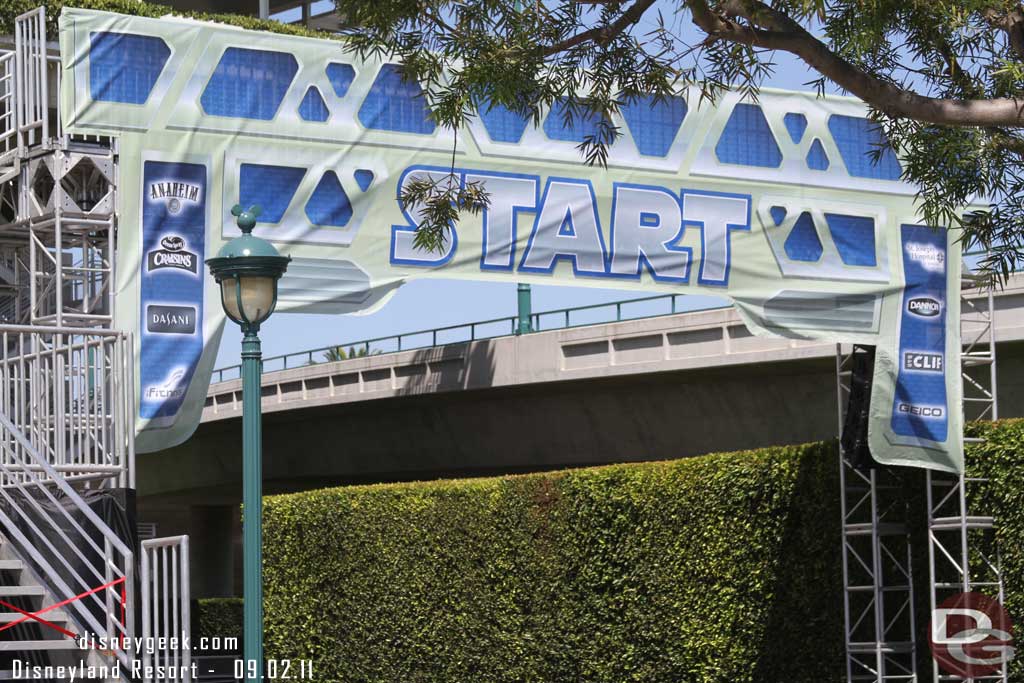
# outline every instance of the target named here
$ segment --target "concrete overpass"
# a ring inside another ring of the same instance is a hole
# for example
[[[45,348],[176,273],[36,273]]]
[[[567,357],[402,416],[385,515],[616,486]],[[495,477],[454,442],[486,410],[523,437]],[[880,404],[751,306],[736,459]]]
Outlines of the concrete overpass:
[[[637,460],[661,459],[836,437],[835,344],[752,337],[732,308],[724,308],[475,341],[311,365],[263,375],[265,491],[272,493],[349,483],[483,475]],[[200,536],[204,548],[221,547],[197,573],[199,595],[230,594],[233,562],[223,534],[236,535],[241,488],[241,383],[236,379],[212,384],[198,432],[182,446],[138,457],[139,520],[157,523],[161,535],[184,532]],[[1024,416],[1024,277],[1017,278],[995,298],[1000,416]],[[182,506],[191,506],[191,518],[181,517]]]

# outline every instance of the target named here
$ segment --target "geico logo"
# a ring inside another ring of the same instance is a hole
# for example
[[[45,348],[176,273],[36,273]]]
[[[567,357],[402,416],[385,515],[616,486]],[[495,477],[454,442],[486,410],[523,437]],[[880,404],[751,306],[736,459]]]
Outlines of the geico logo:
[[[943,372],[943,354],[911,352],[904,352],[904,369],[935,372]]]
[[[930,297],[919,297],[908,300],[907,311],[919,316],[928,317],[933,317],[939,315],[941,308],[940,302]]]
[[[906,403],[900,403],[898,407],[899,412],[922,417],[941,418],[944,413],[944,408],[937,406],[918,406]]]

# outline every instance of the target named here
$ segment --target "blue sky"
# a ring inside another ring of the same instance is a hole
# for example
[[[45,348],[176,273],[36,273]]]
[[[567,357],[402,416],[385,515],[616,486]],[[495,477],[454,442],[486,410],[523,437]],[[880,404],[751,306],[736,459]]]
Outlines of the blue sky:
[[[443,326],[516,315],[516,283],[450,281],[446,280],[419,280],[403,286],[384,308],[370,315],[344,315],[280,314],[273,317],[260,332],[265,357],[306,349]],[[640,295],[635,291],[551,286],[533,286],[533,311],[540,311],[635,298]],[[815,77],[804,64],[784,54],[777,54],[773,59],[777,64],[774,76],[766,81],[765,86],[797,90],[809,90],[804,84]],[[239,364],[241,336],[237,326],[229,324],[223,336],[216,367]],[[692,296],[686,308],[703,308],[721,302],[707,296]],[[687,38],[696,35],[687,18],[677,17],[675,27]],[[654,13],[640,25],[640,32],[654,28]],[[322,2],[314,6],[314,14],[331,6]],[[667,2],[664,9],[666,17],[670,12]]]

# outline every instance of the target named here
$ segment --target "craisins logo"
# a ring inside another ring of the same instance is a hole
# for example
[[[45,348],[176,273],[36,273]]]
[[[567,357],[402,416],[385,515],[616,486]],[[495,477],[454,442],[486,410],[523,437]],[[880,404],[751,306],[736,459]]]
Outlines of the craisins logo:
[[[998,601],[983,594],[970,592],[955,595],[945,601],[933,611],[929,632],[929,643],[933,657],[945,673],[967,679],[997,675],[1014,656],[1012,629],[1013,625],[1009,615]]]

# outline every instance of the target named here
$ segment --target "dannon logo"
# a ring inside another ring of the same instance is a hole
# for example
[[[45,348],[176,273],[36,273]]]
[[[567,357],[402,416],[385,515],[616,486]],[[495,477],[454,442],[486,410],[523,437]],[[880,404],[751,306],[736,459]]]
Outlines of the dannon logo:
[[[148,272],[165,268],[172,268],[186,270],[194,274],[198,272],[198,260],[196,254],[186,250],[184,239],[177,235],[165,235],[160,242],[161,248],[150,252],[147,257]]]
[[[939,315],[941,311],[941,304],[938,300],[928,297],[918,297],[909,300],[907,306],[908,312],[924,317],[934,317]]]

